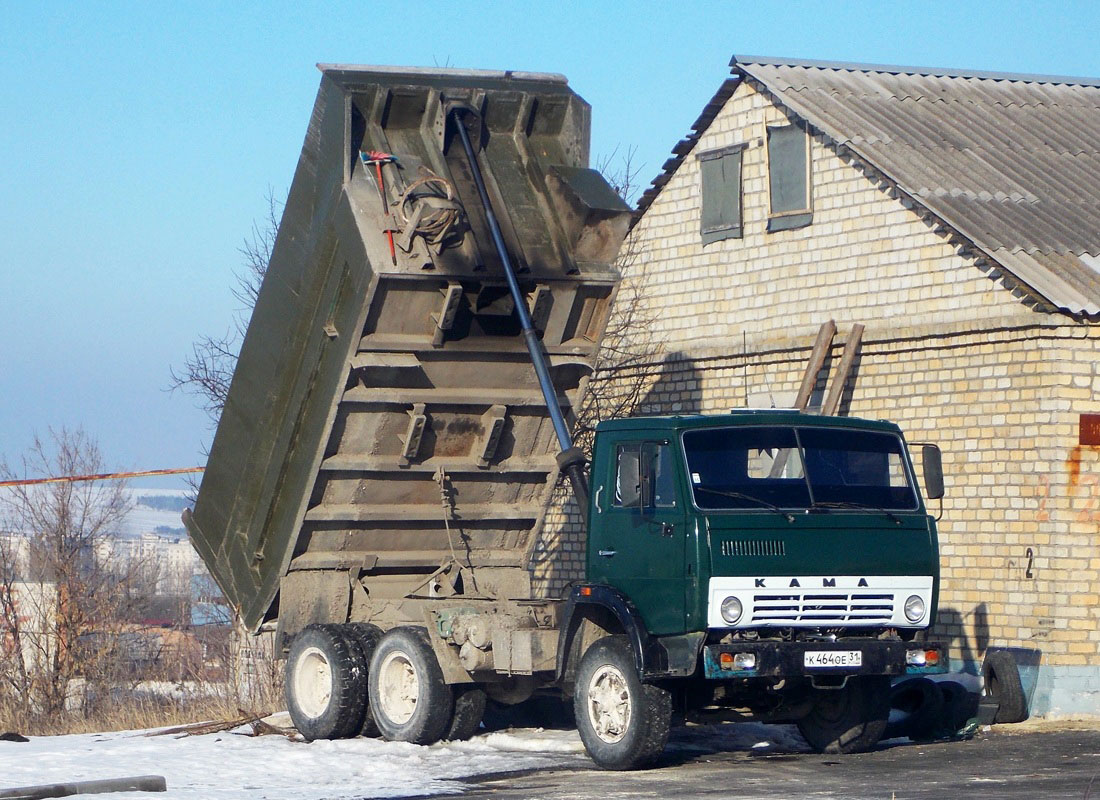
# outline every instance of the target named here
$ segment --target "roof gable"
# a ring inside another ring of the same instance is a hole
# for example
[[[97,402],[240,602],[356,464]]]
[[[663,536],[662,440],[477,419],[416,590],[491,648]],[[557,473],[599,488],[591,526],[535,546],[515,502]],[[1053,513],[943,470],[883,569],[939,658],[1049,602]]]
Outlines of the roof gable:
[[[663,172],[640,200],[637,216],[641,216],[731,95],[739,80],[750,80],[826,136],[832,146],[848,151],[870,166],[912,202],[928,210],[967,241],[971,249],[997,263],[1053,306],[1077,314],[1100,315],[1100,274],[1092,257],[1100,254],[1100,92],[1100,80],[783,60],[735,56],[731,64],[735,78],[726,81],[693,127],[695,132],[677,145]]]

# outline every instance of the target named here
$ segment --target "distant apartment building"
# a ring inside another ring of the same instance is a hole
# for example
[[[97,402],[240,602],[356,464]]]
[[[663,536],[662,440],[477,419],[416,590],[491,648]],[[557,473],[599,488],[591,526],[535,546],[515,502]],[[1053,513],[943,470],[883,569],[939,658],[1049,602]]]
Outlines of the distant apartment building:
[[[196,553],[185,534],[171,535],[145,532],[136,537],[105,540],[101,545],[101,557],[118,563],[137,564],[147,567],[154,580],[154,590],[156,595],[188,595],[191,590],[193,577],[197,571],[203,569]]]

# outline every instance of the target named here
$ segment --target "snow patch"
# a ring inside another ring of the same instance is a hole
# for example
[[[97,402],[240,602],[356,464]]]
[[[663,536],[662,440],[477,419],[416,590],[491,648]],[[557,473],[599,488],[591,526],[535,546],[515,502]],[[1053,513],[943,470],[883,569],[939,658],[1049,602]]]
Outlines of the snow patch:
[[[273,735],[256,737],[225,733],[175,738],[169,735],[146,738],[142,731],[32,738],[29,743],[0,743],[0,788],[148,774],[165,775],[168,794],[127,793],[128,800],[256,800],[331,800],[460,793],[467,788],[461,781],[481,775],[523,770],[576,766],[586,761],[576,732],[532,729],[488,734],[466,742],[437,744],[429,747],[364,738],[304,743]]]

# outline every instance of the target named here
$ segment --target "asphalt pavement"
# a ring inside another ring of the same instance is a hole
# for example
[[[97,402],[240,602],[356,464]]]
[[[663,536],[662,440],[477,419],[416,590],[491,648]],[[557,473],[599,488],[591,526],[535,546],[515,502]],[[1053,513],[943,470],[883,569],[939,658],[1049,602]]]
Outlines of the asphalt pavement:
[[[995,726],[969,740],[922,743],[894,740],[867,754],[832,756],[771,749],[762,754],[742,747],[728,750],[701,747],[687,730],[677,732],[658,767],[645,771],[621,773],[582,768],[488,777],[461,796],[497,800],[552,800],[719,797],[729,800],[755,800],[759,798],[882,798],[886,800],[954,800],[958,798],[1073,798],[1077,800],[1100,800],[1100,721],[1095,728],[1087,724]]]

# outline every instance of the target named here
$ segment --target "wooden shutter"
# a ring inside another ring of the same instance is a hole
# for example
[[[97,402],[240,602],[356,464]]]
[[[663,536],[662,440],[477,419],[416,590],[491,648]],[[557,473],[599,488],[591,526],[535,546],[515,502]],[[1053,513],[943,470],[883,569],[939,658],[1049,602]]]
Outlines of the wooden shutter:
[[[699,154],[701,181],[701,233],[703,245],[728,238],[738,238],[742,235],[741,202],[741,173],[743,144]]]
[[[810,223],[812,216],[810,196],[809,147],[807,132],[802,128],[794,124],[767,127],[770,211],[768,231],[785,230],[804,226]]]

